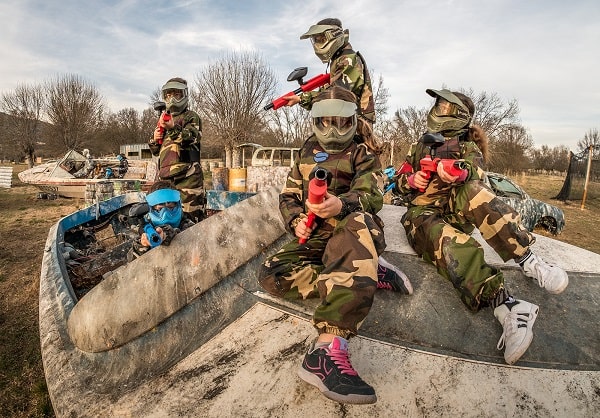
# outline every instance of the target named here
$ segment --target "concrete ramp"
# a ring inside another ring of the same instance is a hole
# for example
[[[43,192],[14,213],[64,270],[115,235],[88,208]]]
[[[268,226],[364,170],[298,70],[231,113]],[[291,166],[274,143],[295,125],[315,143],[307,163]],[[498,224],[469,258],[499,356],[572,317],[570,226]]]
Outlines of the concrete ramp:
[[[83,351],[74,344],[75,331],[66,329],[67,318],[83,306],[87,296],[73,305],[55,251],[45,251],[40,290],[40,333],[45,372],[57,417],[293,417],[305,416],[356,417],[450,416],[473,417],[591,417],[600,415],[600,255],[539,236],[534,251],[569,270],[570,285],[562,295],[549,295],[512,263],[489,259],[504,270],[507,284],[517,296],[541,306],[531,346],[515,367],[506,365],[496,345],[503,330],[489,308],[475,314],[466,309],[449,283],[409,248],[400,221],[404,208],[387,205],[382,212],[388,248],[383,257],[409,274],[415,291],[410,297],[378,289],[371,312],[360,329],[361,335],[349,341],[353,364],[364,379],[375,387],[379,401],[372,405],[343,405],[329,400],[295,375],[304,355],[316,333],[309,320],[319,300],[287,301],[269,297],[257,284],[259,265],[289,239],[276,217],[277,193],[270,192],[222,212],[221,221],[203,222],[179,235],[169,248],[186,256],[181,263],[174,263],[167,249],[153,249],[163,257],[140,258],[127,268],[140,273],[156,269],[156,263],[166,263],[173,270],[163,276],[160,291],[148,293],[156,298],[150,306],[162,303],[175,313],[155,319],[151,328],[122,345],[99,352]],[[111,315],[119,313],[110,302],[131,302],[132,311],[144,313],[147,289],[157,281],[134,286],[120,270],[92,291],[100,295]],[[165,304],[169,284],[179,289],[203,287],[196,297]],[[215,264],[212,274],[200,266],[196,252]],[[235,254],[210,252],[214,238],[221,242],[220,251],[235,248]],[[55,226],[49,233],[48,248],[60,238]],[[98,303],[93,293],[87,303]],[[111,300],[112,292],[124,294]],[[107,332],[121,332],[116,325]]]
[[[351,345],[353,363],[360,371],[362,377],[377,389],[378,403],[371,405],[342,405],[324,398],[319,392],[296,377],[296,371],[314,332],[307,319],[262,303],[257,303],[236,321],[165,374],[129,393],[124,394],[116,403],[98,411],[102,416],[162,417],[191,416],[226,417],[297,417],[301,416],[358,417],[449,416],[592,417],[600,410],[599,371],[550,370],[508,366],[466,360],[408,348],[364,337],[353,338]]]

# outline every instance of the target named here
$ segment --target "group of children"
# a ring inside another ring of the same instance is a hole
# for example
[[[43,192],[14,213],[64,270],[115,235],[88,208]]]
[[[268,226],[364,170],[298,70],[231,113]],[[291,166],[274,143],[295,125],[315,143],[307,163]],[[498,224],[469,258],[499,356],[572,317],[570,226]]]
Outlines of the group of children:
[[[387,288],[406,294],[412,293],[411,283],[400,270],[380,258],[386,247],[383,224],[377,215],[383,204],[383,176],[378,154],[380,150],[372,129],[371,108],[361,108],[367,101],[352,91],[354,86],[348,74],[356,76],[357,72],[341,65],[342,75],[320,92],[289,99],[289,106],[299,103],[311,111],[313,133],[304,143],[280,195],[280,211],[286,230],[295,237],[264,262],[258,283],[268,292],[278,297],[299,298],[319,297],[321,301],[314,313],[312,321],[318,335],[306,353],[298,372],[301,379],[316,387],[328,398],[343,403],[363,404],[377,402],[376,390],[359,376],[349,360],[348,340],[356,334],[371,309],[376,288]],[[398,223],[404,227],[408,241],[419,256],[436,266],[438,272],[452,283],[463,303],[474,312],[489,307],[504,329],[497,348],[504,349],[505,362],[512,365],[525,353],[533,338],[532,328],[539,311],[538,305],[514,297],[505,284],[502,271],[484,261],[484,249],[470,234],[475,228],[504,261],[515,260],[521,267],[525,276],[535,279],[541,287],[554,294],[561,293],[568,286],[568,276],[561,268],[546,263],[530,251],[535,239],[522,225],[516,211],[496,197],[483,181],[487,147],[486,133],[473,122],[475,107],[470,98],[458,92],[427,89],[435,101],[427,117],[427,133],[413,144],[395,179],[394,192],[403,196],[408,208]],[[159,188],[147,196],[150,211],[146,218],[154,226],[166,245],[172,237],[171,231],[184,228],[181,201],[176,193]],[[340,61],[339,51],[353,53],[348,65],[359,62],[366,71],[362,58],[348,47],[348,34],[337,19],[325,19],[310,28],[303,38],[310,38],[318,56]],[[310,183],[318,169],[328,172],[327,189],[322,200],[313,203],[308,199]],[[422,161],[431,154],[431,135],[437,136],[436,156],[451,163],[424,168]],[[152,246],[143,232],[135,251],[139,255]],[[308,222],[308,212],[315,215],[316,223]],[[363,76],[355,78],[370,89]]]

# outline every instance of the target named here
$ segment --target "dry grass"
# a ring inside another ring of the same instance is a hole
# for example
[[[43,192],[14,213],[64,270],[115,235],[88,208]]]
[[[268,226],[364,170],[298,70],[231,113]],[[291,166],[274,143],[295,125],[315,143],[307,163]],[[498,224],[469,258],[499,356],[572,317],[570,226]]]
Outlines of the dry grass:
[[[67,199],[49,200],[39,200],[35,189],[19,182],[15,174],[12,190],[0,189],[0,236],[3,240],[0,258],[0,417],[54,417],[46,388],[40,352],[38,329],[38,300],[40,265],[49,227],[59,219],[82,206],[82,202]],[[600,216],[600,207],[591,206],[583,210],[580,209],[580,202],[564,203],[552,200],[561,188],[564,178],[555,176],[518,176],[514,178],[534,197],[561,207],[565,212],[567,223],[565,230],[558,239],[600,254],[600,234],[595,233]],[[18,171],[25,167],[19,166]]]

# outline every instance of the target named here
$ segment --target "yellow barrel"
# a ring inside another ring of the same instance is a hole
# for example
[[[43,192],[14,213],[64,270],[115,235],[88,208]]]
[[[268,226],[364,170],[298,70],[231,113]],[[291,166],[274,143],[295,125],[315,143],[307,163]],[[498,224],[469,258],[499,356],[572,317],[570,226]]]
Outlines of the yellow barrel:
[[[223,167],[216,167],[211,170],[212,178],[212,185],[214,190],[224,191],[228,191],[228,169]]]
[[[244,192],[246,191],[246,184],[247,168],[233,168],[229,170],[229,191]]]

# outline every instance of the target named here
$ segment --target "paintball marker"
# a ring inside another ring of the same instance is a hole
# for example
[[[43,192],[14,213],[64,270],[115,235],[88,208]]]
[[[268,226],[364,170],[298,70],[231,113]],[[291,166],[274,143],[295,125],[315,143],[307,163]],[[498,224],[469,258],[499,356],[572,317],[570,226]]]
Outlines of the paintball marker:
[[[423,144],[429,147],[429,154],[420,160],[421,171],[425,172],[425,177],[428,181],[431,177],[431,173],[436,173],[439,162],[442,163],[445,171],[452,176],[460,176],[465,167],[463,162],[452,159],[447,159],[435,158],[435,152],[436,148],[445,143],[444,137],[438,133],[434,134],[430,133],[426,133],[423,137]],[[420,188],[419,191],[424,193],[425,189]]]
[[[307,67],[299,67],[289,74],[287,81],[298,81],[300,86],[299,88],[280,97],[274,100],[270,103],[263,107],[265,111],[271,109],[275,110],[286,105],[288,101],[283,98],[293,95],[297,95],[303,92],[311,91],[330,83],[330,74],[326,73],[318,75],[310,79],[306,82],[303,81],[303,77],[307,74]]]
[[[162,239],[160,235],[150,223],[147,223],[144,227],[144,231],[146,234],[150,243],[150,246],[153,248],[161,244],[162,243]]]
[[[315,204],[323,202],[327,189],[327,183],[328,171],[323,168],[317,167],[314,172],[314,177],[309,181],[308,190],[308,201]],[[314,224],[316,216],[314,213],[309,211],[306,223],[307,228],[312,228]],[[307,239],[299,238],[299,244],[305,244]]]
[[[161,121],[166,122],[170,121],[172,117],[170,113],[166,108],[166,103],[162,101],[158,101],[154,103],[154,108],[159,114],[159,120],[157,123],[157,127],[160,131],[161,137],[158,141],[159,146],[163,141],[164,129],[161,125]]]

